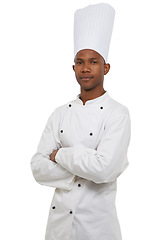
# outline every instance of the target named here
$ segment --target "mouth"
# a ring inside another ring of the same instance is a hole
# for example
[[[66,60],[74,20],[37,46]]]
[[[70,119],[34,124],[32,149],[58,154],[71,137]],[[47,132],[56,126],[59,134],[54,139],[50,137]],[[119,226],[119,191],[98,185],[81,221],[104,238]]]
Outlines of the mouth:
[[[82,81],[88,81],[94,77],[91,76],[82,76],[80,77]]]

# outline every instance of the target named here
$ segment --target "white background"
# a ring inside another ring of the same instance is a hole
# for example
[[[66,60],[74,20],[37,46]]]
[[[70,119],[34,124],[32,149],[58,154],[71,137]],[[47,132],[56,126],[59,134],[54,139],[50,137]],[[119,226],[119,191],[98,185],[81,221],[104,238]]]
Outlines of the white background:
[[[6,240],[10,239],[23,240],[44,240],[45,230],[49,208],[54,189],[38,185],[33,178],[30,166],[31,157],[35,153],[40,138],[48,118],[55,108],[74,99],[80,90],[72,70],[73,58],[73,21],[74,11],[87,5],[100,2],[91,0],[70,1],[36,0],[1,0],[0,5],[0,107],[1,116],[0,131],[1,144],[0,165],[1,169],[0,178],[0,198],[1,204],[0,217],[1,225],[0,239]],[[158,239],[157,223],[158,209],[158,196],[157,191],[158,187],[157,168],[158,164],[157,141],[158,137],[157,90],[158,76],[157,72],[158,40],[157,25],[158,21],[157,6],[157,1],[135,0],[131,1],[125,0],[109,0],[108,2],[116,9],[116,15],[108,62],[111,64],[111,70],[105,78],[105,88],[112,97],[129,108],[132,122],[132,133],[129,151],[129,167],[118,180],[117,208],[123,236],[123,240]]]

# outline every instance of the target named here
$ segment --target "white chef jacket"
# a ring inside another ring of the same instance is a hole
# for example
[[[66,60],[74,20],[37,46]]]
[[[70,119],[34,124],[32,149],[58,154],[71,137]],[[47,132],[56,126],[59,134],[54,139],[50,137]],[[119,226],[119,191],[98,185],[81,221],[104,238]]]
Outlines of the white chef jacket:
[[[130,118],[128,110],[126,107],[112,99],[107,92],[105,94],[95,99],[87,101],[84,106],[78,95],[77,99],[56,109],[50,117],[48,121],[38,146],[37,152],[33,157],[31,161],[32,170],[34,177],[38,183],[56,188],[50,209],[47,226],[45,240],[121,240],[121,233],[115,206],[116,184],[116,178],[128,167],[127,153],[130,137]],[[57,163],[51,162],[49,156],[55,149],[59,149],[55,158]]]

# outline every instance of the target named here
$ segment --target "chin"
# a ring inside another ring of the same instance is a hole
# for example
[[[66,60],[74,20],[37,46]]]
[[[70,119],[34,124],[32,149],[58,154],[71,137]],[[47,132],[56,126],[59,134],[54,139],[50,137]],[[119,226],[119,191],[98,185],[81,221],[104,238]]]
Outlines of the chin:
[[[81,90],[82,89],[85,91],[89,91],[94,89],[96,87],[90,86],[81,86]]]
[[[86,92],[93,90],[90,88],[81,88],[85,91],[88,91]]]

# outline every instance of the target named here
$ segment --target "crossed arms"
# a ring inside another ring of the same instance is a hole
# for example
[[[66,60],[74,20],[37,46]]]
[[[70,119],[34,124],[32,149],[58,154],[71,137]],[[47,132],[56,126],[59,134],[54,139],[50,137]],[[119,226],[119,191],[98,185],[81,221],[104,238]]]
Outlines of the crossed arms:
[[[73,185],[75,176],[78,176],[94,182],[98,184],[103,183],[114,181],[126,168],[128,166],[127,153],[130,137],[130,119],[128,111],[126,108],[123,108],[115,111],[109,120],[106,124],[106,130],[103,135],[97,150],[89,148],[81,147],[81,146],[61,148],[60,142],[57,136],[58,127],[57,124],[59,120],[56,114],[52,114],[48,121],[45,129],[43,133],[38,147],[37,152],[33,157],[31,161],[31,165],[33,174],[36,181],[43,185],[70,190]]]

